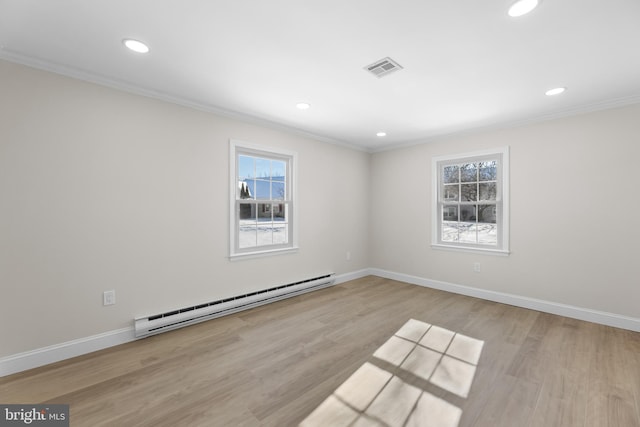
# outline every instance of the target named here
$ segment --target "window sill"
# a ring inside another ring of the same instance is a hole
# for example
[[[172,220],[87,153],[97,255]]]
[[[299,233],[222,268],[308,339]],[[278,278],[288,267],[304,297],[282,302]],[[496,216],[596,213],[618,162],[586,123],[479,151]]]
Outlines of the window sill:
[[[488,255],[503,256],[509,256],[511,252],[507,250],[473,247],[452,245],[436,244],[431,244],[432,249],[458,252],[477,253]]]
[[[258,258],[271,256],[283,254],[294,253],[298,252],[299,247],[289,247],[287,248],[275,249],[259,251],[252,252],[234,253],[229,256],[230,261],[241,261],[239,260]]]

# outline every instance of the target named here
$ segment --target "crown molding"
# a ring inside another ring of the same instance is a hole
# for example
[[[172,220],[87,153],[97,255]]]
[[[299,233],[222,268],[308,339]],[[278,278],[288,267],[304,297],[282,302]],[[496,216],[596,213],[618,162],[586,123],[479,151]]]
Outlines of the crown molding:
[[[379,146],[371,150],[372,153],[382,152],[419,145],[431,143],[452,137],[461,136],[482,132],[497,130],[511,129],[549,121],[618,108],[626,107],[631,105],[640,104],[640,94],[636,94],[630,96],[618,98],[576,106],[549,113],[523,119],[519,119],[476,126],[471,128],[463,129],[458,128],[450,131],[436,134],[420,139]]]
[[[217,105],[207,104],[164,92],[151,89],[74,67],[70,67],[47,60],[25,55],[19,52],[0,47],[0,59],[110,88],[121,91],[162,101],[240,121],[298,135],[299,136],[361,152],[374,153],[382,152],[435,142],[448,138],[481,132],[514,128],[594,112],[622,107],[635,104],[640,104],[640,94],[575,106],[549,113],[523,119],[518,119],[498,122],[466,128],[456,127],[448,131],[433,134],[422,138],[369,147],[311,132],[295,127],[276,122],[269,119],[223,108]]]
[[[183,97],[147,88],[124,81],[84,70],[25,55],[18,52],[0,48],[0,59],[10,62],[76,79],[132,94],[162,101],[236,120],[298,135],[310,139],[359,151],[370,152],[367,148],[344,141],[300,129],[296,127],[283,124],[264,118],[227,109],[214,105],[206,104]]]

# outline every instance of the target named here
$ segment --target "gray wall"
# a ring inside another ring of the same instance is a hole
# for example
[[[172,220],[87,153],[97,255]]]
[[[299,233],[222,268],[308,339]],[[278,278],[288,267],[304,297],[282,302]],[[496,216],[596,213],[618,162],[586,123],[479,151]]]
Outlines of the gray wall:
[[[368,267],[368,195],[370,154],[130,94],[6,62],[0,60],[0,288],[0,357],[131,326],[134,317],[235,295],[328,272],[345,273]],[[229,236],[229,138],[299,152],[299,253],[230,262],[228,258]],[[117,305],[102,307],[102,291],[116,289]],[[353,255],[347,263],[347,250]]]
[[[372,193],[371,208],[372,248],[370,264],[378,268],[418,277],[639,318],[640,314],[640,291],[637,267],[640,253],[640,181],[638,177],[638,160],[640,156],[640,106],[636,105],[497,131],[489,131],[448,138],[426,144],[374,154],[372,160]],[[507,257],[445,251],[431,249],[432,191],[431,157],[469,152],[510,145],[511,191],[511,254]],[[473,273],[473,262],[481,262],[481,273]],[[413,191],[405,191],[409,182]]]

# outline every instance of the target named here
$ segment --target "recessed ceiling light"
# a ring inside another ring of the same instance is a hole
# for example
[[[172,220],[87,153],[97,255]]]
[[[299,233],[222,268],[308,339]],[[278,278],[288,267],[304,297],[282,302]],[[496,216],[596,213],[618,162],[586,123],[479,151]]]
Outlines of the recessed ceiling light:
[[[518,17],[526,14],[530,12],[534,9],[539,5],[540,0],[516,0],[511,6],[508,11],[509,16],[514,17]]]
[[[297,108],[301,110],[305,110],[310,108],[310,104],[308,103],[301,102],[296,105]]]
[[[564,87],[559,87],[551,89],[550,89],[545,92],[545,95],[549,96],[553,96],[558,95],[564,92],[567,89]]]
[[[378,132],[376,135],[376,136],[381,137],[385,137],[387,135],[386,132]]]
[[[140,53],[148,53],[149,51],[149,47],[144,43],[140,41],[132,39],[123,39],[123,44],[129,49],[135,52]]]

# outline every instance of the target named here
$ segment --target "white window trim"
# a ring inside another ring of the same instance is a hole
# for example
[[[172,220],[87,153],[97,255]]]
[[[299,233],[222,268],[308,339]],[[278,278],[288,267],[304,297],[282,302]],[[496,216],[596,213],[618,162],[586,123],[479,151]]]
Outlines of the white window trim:
[[[254,144],[239,140],[230,139],[229,160],[229,226],[230,230],[229,251],[229,259],[234,260],[254,258],[294,252],[298,252],[298,237],[297,180],[297,171],[298,157],[297,152]],[[291,161],[288,169],[289,176],[287,178],[289,185],[290,199],[289,206],[290,210],[289,225],[289,231],[290,243],[285,247],[259,249],[254,251],[238,251],[237,244],[236,202],[237,188],[237,170],[236,155],[238,151],[268,157],[289,157]]]
[[[444,156],[432,157],[432,243],[431,245],[433,249],[488,254],[502,256],[508,256],[510,253],[510,238],[509,233],[510,225],[509,176],[510,178],[509,161],[509,146],[492,149]],[[440,180],[440,176],[439,163],[452,161],[463,162],[467,159],[495,155],[497,154],[502,155],[501,178],[499,185],[501,185],[502,203],[502,216],[500,238],[498,244],[498,248],[486,247],[479,245],[469,245],[445,242],[440,242],[440,223],[439,204],[438,199],[440,190],[439,186]]]

